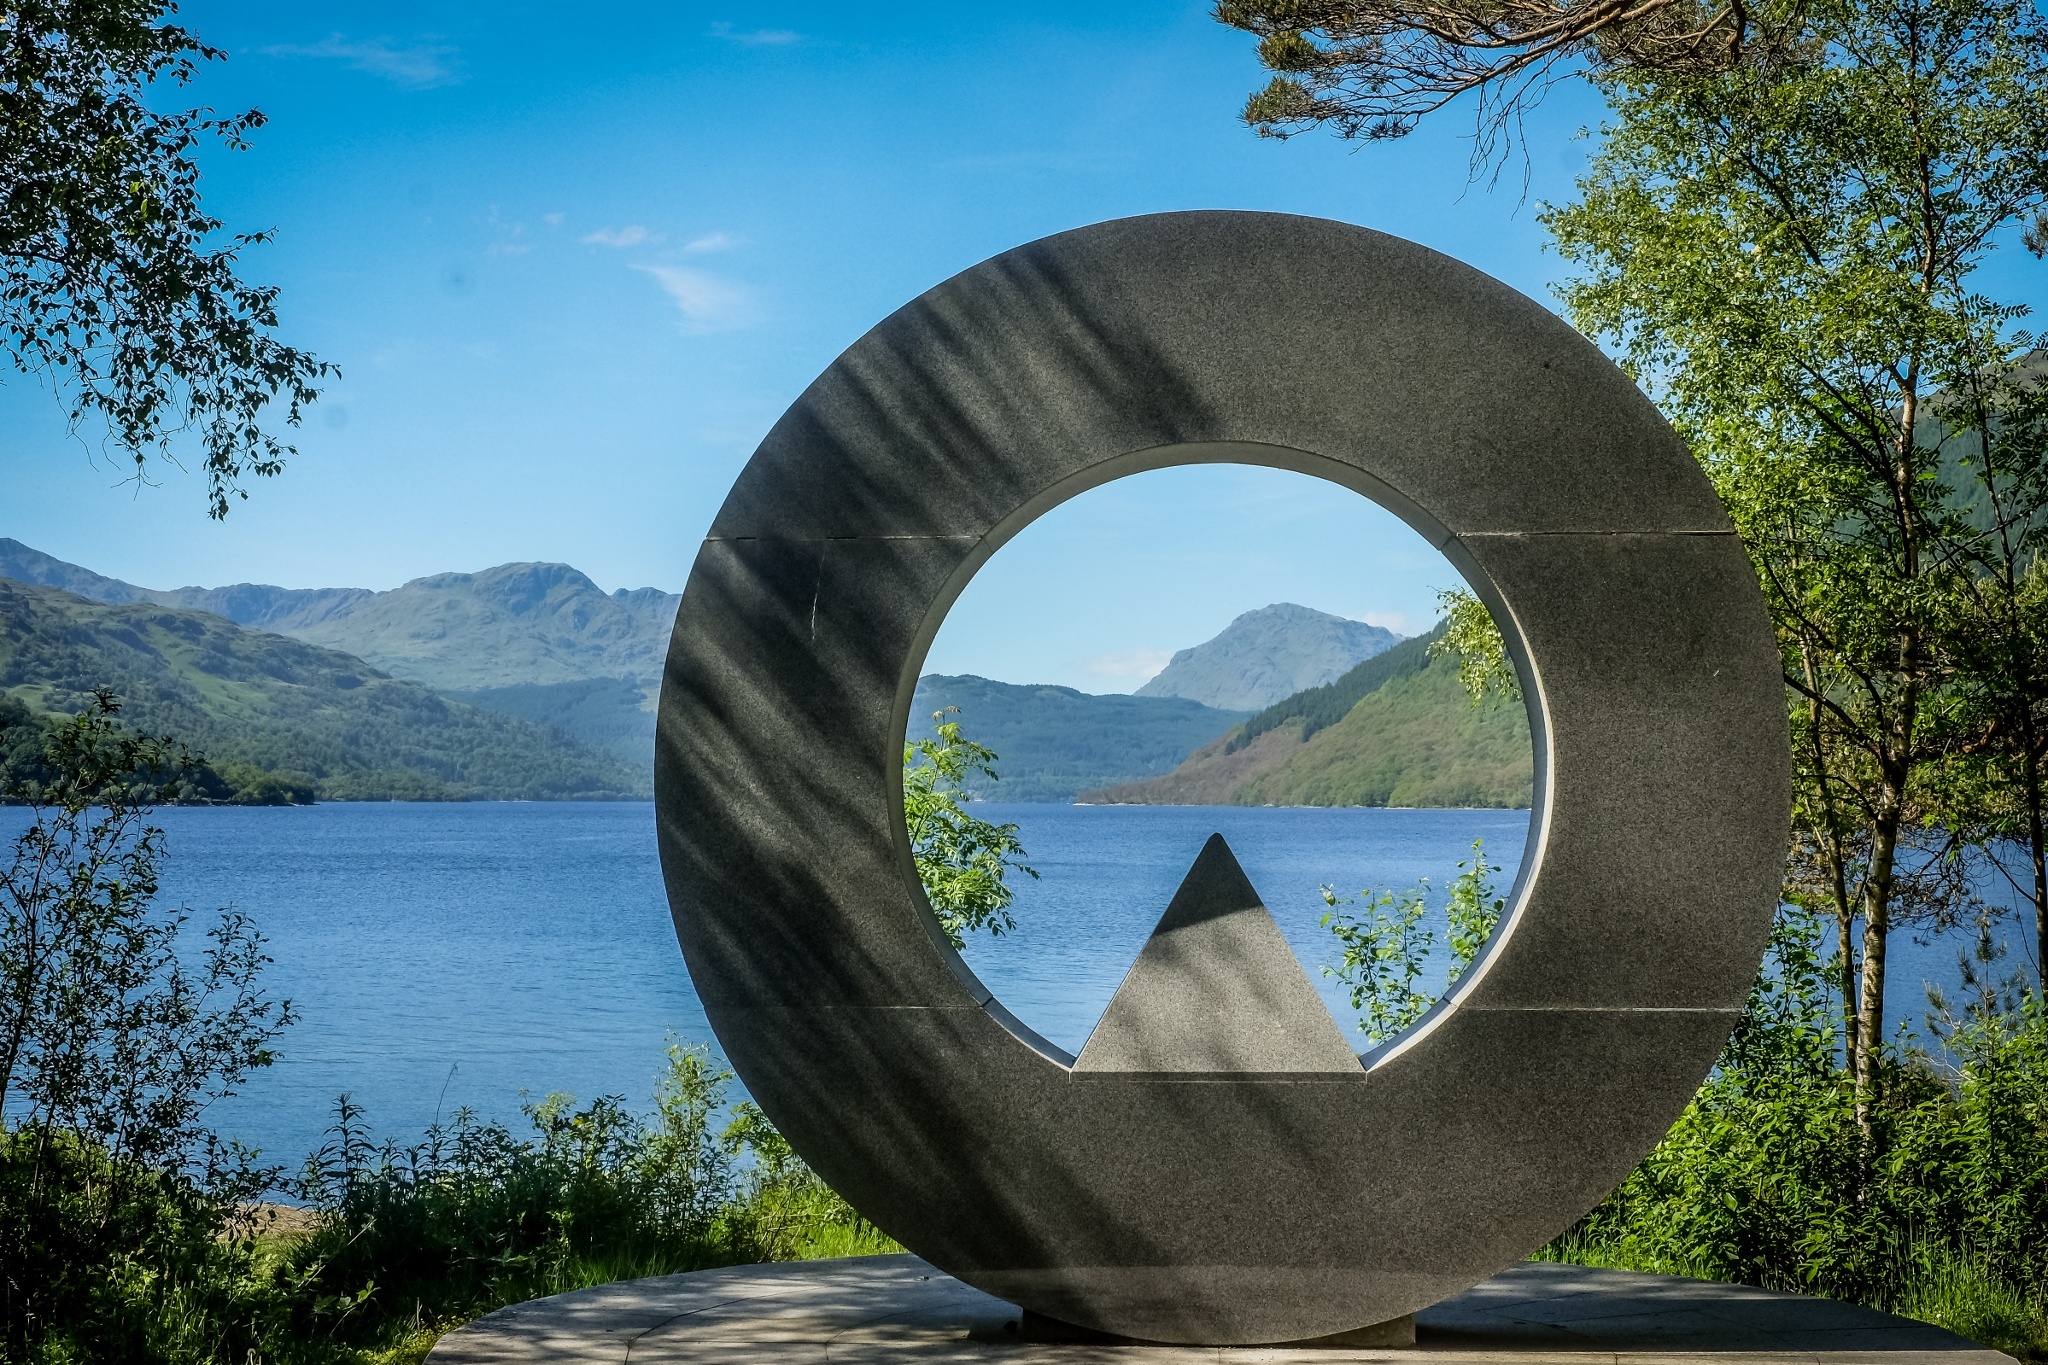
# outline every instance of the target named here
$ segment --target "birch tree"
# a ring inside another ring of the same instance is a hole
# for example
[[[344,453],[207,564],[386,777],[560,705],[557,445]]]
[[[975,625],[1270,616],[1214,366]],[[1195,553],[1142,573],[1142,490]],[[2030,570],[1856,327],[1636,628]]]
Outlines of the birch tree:
[[[1806,7],[1807,46],[1781,63],[1706,75],[1603,77],[1615,120],[1574,204],[1543,212],[1561,253],[1578,271],[1560,292],[1579,327],[1610,342],[1688,438],[1735,520],[1765,588],[1783,655],[1798,766],[1797,835],[1809,876],[1793,884],[1826,903],[1843,948],[1852,1070],[1867,1102],[1884,1033],[1888,938],[1902,918],[1938,916],[1967,893],[1956,876],[1943,765],[1970,745],[1950,636],[1974,538],[1968,500],[1927,421],[1932,396],[1964,392],[1978,375],[2011,362],[2030,342],[2015,326],[2025,310],[1981,294],[1975,274],[2003,235],[2022,231],[2048,195],[2048,24],[2027,0],[1854,0]]]

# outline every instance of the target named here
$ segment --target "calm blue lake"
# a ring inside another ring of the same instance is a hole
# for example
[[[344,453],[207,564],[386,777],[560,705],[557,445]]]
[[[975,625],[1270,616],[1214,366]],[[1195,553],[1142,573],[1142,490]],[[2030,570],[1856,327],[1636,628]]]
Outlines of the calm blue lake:
[[[169,839],[164,895],[201,910],[229,904],[253,915],[270,938],[272,992],[291,998],[302,1019],[279,1043],[280,1060],[217,1113],[217,1127],[293,1164],[319,1143],[337,1093],[351,1091],[379,1132],[407,1139],[458,1105],[517,1123],[522,1093],[621,1094],[643,1103],[660,1067],[665,1037],[715,1042],[680,960],[661,887],[650,804],[333,804],[304,808],[172,808],[157,813]],[[1479,838],[1508,886],[1527,834],[1527,812],[988,805],[976,813],[1016,822],[1040,881],[1019,880],[1016,933],[970,944],[967,960],[1016,1015],[1064,1047],[1076,1052],[1207,836],[1223,832],[1340,1021],[1351,1012],[1318,967],[1331,952],[1319,887],[1407,886],[1424,877],[1443,887]],[[1894,939],[1893,1015],[1916,1023],[1925,1006],[1921,979],[1953,980],[1955,944],[1915,944]],[[0,831],[10,838],[27,817],[19,808],[0,808]]]

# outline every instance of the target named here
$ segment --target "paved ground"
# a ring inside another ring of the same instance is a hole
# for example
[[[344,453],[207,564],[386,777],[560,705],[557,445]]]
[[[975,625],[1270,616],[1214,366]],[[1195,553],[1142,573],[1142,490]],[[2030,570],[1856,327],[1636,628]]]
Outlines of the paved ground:
[[[1669,1277],[1526,1262],[1418,1316],[1415,1348],[1215,1348],[1057,1344],[1019,1340],[1016,1308],[955,1281],[914,1256],[900,1255],[731,1268],[615,1284],[516,1305],[447,1335],[429,1356],[430,1365],[659,1365],[911,1365],[948,1359],[963,1365],[1339,1365],[1348,1361],[1390,1365],[1661,1365],[2012,1365],[2009,1358],[1932,1326],[1858,1307],[1794,1295]]]

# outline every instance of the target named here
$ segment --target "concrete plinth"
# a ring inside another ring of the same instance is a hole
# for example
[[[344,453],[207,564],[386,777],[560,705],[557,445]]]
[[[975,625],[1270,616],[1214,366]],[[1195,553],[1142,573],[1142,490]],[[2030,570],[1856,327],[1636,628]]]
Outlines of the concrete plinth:
[[[1526,1262],[1418,1315],[1415,1347],[1206,1347],[1060,1343],[1022,1339],[1019,1309],[965,1285],[911,1255],[897,1255],[729,1268],[620,1283],[515,1305],[451,1333],[429,1354],[430,1365],[655,1365],[866,1365],[918,1361],[986,1365],[1338,1365],[1354,1361],[1397,1365],[1662,1365],[2014,1365],[2010,1358],[1939,1328],[1881,1312],[1802,1296],[1671,1277]]]

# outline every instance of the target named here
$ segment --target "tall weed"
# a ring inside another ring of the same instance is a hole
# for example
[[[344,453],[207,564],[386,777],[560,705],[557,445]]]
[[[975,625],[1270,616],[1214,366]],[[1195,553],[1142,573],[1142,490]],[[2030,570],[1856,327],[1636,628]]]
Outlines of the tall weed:
[[[897,1249],[824,1186],[751,1103],[736,1104],[726,1126],[714,1127],[732,1077],[703,1048],[672,1045],[650,1116],[636,1116],[615,1096],[578,1107],[569,1095],[551,1095],[525,1108],[531,1132],[522,1135],[463,1110],[410,1147],[372,1142],[361,1108],[343,1096],[329,1140],[308,1163],[298,1189],[323,1218],[317,1231],[293,1247],[280,1274],[294,1286],[297,1334],[362,1347],[387,1346],[512,1302],[606,1282],[743,1262]]]

